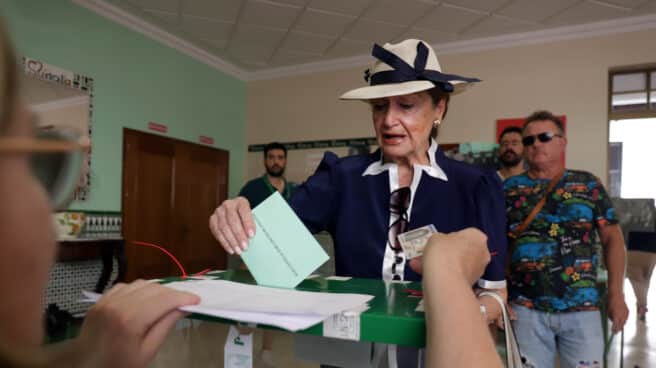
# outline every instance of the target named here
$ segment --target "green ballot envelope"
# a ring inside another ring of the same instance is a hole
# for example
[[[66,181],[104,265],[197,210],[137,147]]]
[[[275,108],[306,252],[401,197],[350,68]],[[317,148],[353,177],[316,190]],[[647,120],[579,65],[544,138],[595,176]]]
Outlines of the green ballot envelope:
[[[294,288],[326,261],[330,258],[307,229],[280,194],[276,191],[253,210],[253,217],[256,228],[256,234],[249,242],[248,248],[241,256],[258,285],[285,288]]]

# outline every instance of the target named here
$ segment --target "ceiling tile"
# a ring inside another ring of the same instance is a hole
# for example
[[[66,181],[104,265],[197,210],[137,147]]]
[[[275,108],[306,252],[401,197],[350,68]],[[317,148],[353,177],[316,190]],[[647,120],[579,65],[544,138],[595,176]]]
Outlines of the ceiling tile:
[[[127,5],[138,8],[142,8],[141,1],[139,0],[109,0],[112,2],[119,5]]]
[[[364,13],[364,17],[372,20],[404,25],[410,25],[435,6],[422,1],[414,0],[407,0],[403,1],[393,0],[379,0],[375,5]]]
[[[144,10],[145,14],[164,24],[169,25],[177,25],[179,21],[178,14],[164,11],[150,10]]]
[[[284,35],[284,31],[268,28],[244,25],[240,25],[237,29],[228,47],[227,52],[231,59],[237,61],[238,63],[245,62],[252,66],[255,64],[266,64]]]
[[[404,34],[402,38],[405,39],[413,38],[416,39],[420,39],[430,44],[436,44],[449,42],[457,40],[457,36],[453,34],[446,33],[423,28],[413,27]]]
[[[605,2],[633,9],[639,6],[644,3],[645,3],[645,0],[604,0]]]
[[[361,14],[365,8],[371,4],[374,0],[310,0],[309,8],[315,9],[335,12],[343,14],[357,16]]]
[[[148,9],[159,10],[177,13],[179,10],[180,0],[140,0],[139,3],[143,9]]]
[[[268,1],[277,3],[295,6],[300,8],[301,7],[302,7],[309,1],[307,0],[268,0]]]
[[[352,40],[366,41],[383,43],[394,39],[404,31],[405,27],[384,23],[376,22],[364,19],[361,19],[350,28],[344,36],[345,37]]]
[[[207,39],[201,38],[201,42],[209,46],[211,49],[216,50],[222,50],[227,46],[228,42],[228,40],[223,40]]]
[[[486,15],[456,8],[444,6],[440,6],[416,24],[417,27],[435,30],[453,34],[457,33]]]
[[[228,52],[229,55],[234,58],[241,61],[247,61],[253,63],[259,63],[266,64],[268,60],[273,53],[273,47],[263,47],[254,47],[244,44],[235,43],[233,42],[230,46]]]
[[[138,0],[104,0],[110,2],[114,5],[118,6],[132,13],[136,10],[143,11],[143,8],[140,1]]]
[[[637,8],[637,11],[641,14],[649,13],[653,13],[656,12],[656,0],[649,0]]]
[[[291,26],[294,20],[301,9],[300,8],[283,5],[276,5],[275,3],[252,0],[248,0],[245,6],[243,13],[240,18],[241,23],[276,28],[285,29]]]
[[[239,11],[240,6],[243,0],[222,0],[218,1],[208,0],[188,0],[184,2],[183,13],[186,14],[200,17],[211,18],[220,21],[235,22]]]
[[[444,2],[444,3],[466,8],[480,11],[489,12],[493,11],[500,7],[503,4],[507,2],[507,0],[448,0]]]
[[[582,24],[622,17],[632,15],[631,12],[624,11],[614,7],[604,6],[599,3],[581,2],[555,17],[548,19],[544,24],[551,26],[569,25]]]
[[[281,47],[288,50],[298,51],[308,53],[322,54],[333,42],[334,38],[320,36],[298,32],[290,32],[287,36]]]
[[[329,35],[333,36],[342,34],[346,28],[355,18],[351,16],[337,15],[337,14],[313,10],[306,10],[301,16],[294,28],[294,30],[311,33],[325,35]]]
[[[461,40],[534,30],[538,27],[550,27],[575,25],[630,16],[656,13],[656,0],[411,0],[103,0],[122,7],[127,11],[185,39],[214,54],[247,70],[256,70],[338,58],[370,55],[372,43],[396,42],[408,38],[418,38],[435,45]]]
[[[181,27],[184,31],[194,36],[201,38],[227,40],[233,27],[234,23],[223,22],[219,22],[202,18],[194,17],[185,15],[182,20]]]
[[[340,39],[333,48],[330,49],[327,54],[332,57],[345,57],[366,55],[370,54],[373,46],[371,42],[351,40],[347,39]]]
[[[540,0],[518,0],[513,2],[508,6],[497,12],[497,14],[533,22],[540,22],[574,4],[578,2],[578,0],[552,0],[548,1]]]
[[[231,48],[235,45],[244,45],[256,49],[266,49],[272,51],[281,41],[285,34],[285,30],[280,30],[249,25],[240,24],[237,28],[231,42]]]
[[[271,60],[270,64],[273,66],[286,66],[306,63],[319,61],[324,60],[322,56],[317,54],[309,53],[296,52],[288,50],[280,50],[282,51],[277,53]]]
[[[516,32],[525,32],[535,30],[539,27],[503,17],[495,16],[491,16],[476,24],[471,28],[466,30],[462,35],[466,37],[488,37]]]

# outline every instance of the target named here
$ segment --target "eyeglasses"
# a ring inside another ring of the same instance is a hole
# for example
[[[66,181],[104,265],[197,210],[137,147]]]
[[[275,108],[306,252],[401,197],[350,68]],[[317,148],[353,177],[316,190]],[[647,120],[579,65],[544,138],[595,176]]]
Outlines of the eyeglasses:
[[[530,146],[534,144],[536,139],[537,138],[540,142],[545,143],[550,141],[555,137],[563,137],[562,135],[551,132],[544,132],[539,134],[535,135],[526,136],[522,138],[522,142],[524,146]]]
[[[33,175],[41,184],[48,194],[52,208],[56,210],[64,207],[70,199],[78,184],[83,160],[83,148],[78,142],[79,138],[74,132],[57,130],[40,130],[32,137],[0,137],[0,154],[30,154],[30,165]]]

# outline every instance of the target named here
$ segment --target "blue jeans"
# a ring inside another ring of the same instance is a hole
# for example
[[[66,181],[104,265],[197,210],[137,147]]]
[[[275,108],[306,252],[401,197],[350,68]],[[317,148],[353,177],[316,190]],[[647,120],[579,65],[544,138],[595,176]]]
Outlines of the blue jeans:
[[[588,311],[557,313],[548,313],[513,304],[512,307],[518,319],[512,323],[522,356],[536,368],[553,368],[557,350],[560,361],[560,368],[599,368],[603,366],[604,345],[601,319],[599,311]]]

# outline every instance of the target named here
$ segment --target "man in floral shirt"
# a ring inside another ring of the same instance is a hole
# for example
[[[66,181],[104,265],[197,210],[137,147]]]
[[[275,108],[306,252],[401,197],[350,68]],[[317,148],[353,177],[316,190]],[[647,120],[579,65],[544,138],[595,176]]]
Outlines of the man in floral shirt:
[[[509,241],[510,267],[509,299],[517,317],[514,326],[522,355],[536,367],[553,367],[557,350],[561,367],[600,367],[603,361],[604,344],[599,309],[601,301],[596,287],[598,259],[595,247],[598,232],[602,243],[605,263],[608,269],[608,314],[613,323],[613,333],[621,330],[628,316],[628,310],[624,300],[623,285],[625,258],[624,241],[610,199],[598,178],[588,172],[564,169],[563,159],[567,141],[559,118],[546,111],[539,111],[528,117],[523,130],[523,142],[529,170],[523,174],[510,178],[504,183],[509,231],[515,237]],[[520,227],[545,194],[547,199],[542,208],[523,231]],[[549,192],[548,187],[555,177],[554,187]]]

